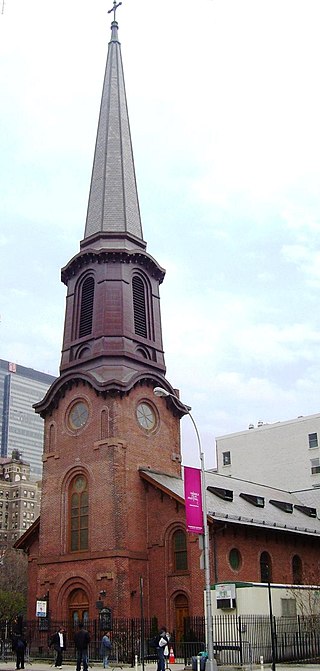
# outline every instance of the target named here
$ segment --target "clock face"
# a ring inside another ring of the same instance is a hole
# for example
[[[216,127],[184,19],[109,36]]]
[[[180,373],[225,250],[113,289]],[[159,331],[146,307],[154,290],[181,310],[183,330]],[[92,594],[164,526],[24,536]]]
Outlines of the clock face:
[[[138,422],[143,429],[151,430],[155,427],[156,421],[156,416],[154,411],[150,405],[146,403],[142,402],[137,407],[136,414]]]
[[[89,412],[87,404],[81,401],[74,404],[69,412],[68,421],[70,428],[75,430],[84,427],[88,420]]]

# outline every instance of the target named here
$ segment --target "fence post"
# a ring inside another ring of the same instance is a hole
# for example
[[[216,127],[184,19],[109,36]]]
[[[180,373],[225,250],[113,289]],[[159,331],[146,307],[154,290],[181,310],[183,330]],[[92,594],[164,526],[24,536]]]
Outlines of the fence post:
[[[239,637],[240,655],[240,661],[241,667],[243,664],[243,651],[242,647],[243,643],[242,638],[242,630],[241,617],[239,614],[238,619],[238,625]]]
[[[301,628],[300,615],[297,615],[298,624],[298,628],[297,645],[298,651],[297,649],[298,655],[298,657],[299,661],[302,657],[301,652],[302,647],[301,632]]]

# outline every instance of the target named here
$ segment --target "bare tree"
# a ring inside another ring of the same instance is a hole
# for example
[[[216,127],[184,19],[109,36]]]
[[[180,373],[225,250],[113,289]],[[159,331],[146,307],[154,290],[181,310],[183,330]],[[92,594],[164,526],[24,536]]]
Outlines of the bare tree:
[[[27,556],[22,552],[9,547],[2,555],[0,562],[0,620],[6,619],[10,620],[20,613],[24,612],[26,608],[27,590]]]
[[[19,592],[25,596],[27,593],[27,555],[22,551],[11,548],[8,548],[3,555],[0,561],[0,590],[7,591],[14,591]]]
[[[320,615],[320,597],[319,574],[317,567],[313,564],[309,564],[305,563],[303,573],[303,577],[301,574],[301,585],[293,586],[288,590],[296,602],[298,612],[303,616],[307,617]]]

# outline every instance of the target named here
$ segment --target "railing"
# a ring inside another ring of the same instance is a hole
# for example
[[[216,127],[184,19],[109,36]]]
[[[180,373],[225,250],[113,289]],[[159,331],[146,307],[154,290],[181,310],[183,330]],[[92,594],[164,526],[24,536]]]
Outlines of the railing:
[[[213,618],[214,648],[217,654],[217,662],[226,665],[241,665],[259,664],[261,655],[266,663],[272,662],[272,652],[270,624],[269,616],[249,615],[237,616],[221,615]],[[320,616],[311,615],[309,616],[281,617],[273,617],[274,627],[276,662],[320,661]],[[186,624],[186,629],[200,633],[202,618],[189,618]]]
[[[213,617],[214,651],[218,665],[249,667],[253,664],[259,664],[262,655],[265,663],[270,663],[272,659],[270,620],[269,616],[221,616]],[[274,627],[276,662],[320,661],[320,617],[292,617],[274,618]],[[155,620],[144,620],[142,628],[140,619],[114,618],[112,622],[112,640],[113,644],[111,661],[130,666],[134,664],[136,655],[140,662],[143,656],[146,662],[156,660],[156,650],[150,646],[150,641],[157,632],[157,624]],[[73,623],[68,622],[43,622],[39,620],[21,623],[27,640],[30,659],[52,660],[54,656],[53,650],[47,647],[51,636],[59,626],[64,626],[67,634],[67,648],[64,654],[64,661],[74,661],[75,656]],[[183,640],[177,640],[174,631],[170,642],[173,648],[176,661],[192,667],[192,658],[205,650],[204,635],[204,617],[197,618],[186,618]],[[101,622],[97,619],[85,623],[91,637],[89,656],[92,662],[101,661],[100,648],[102,633]],[[0,660],[13,660],[12,647],[11,648],[12,632],[10,622],[0,622]],[[143,649],[141,645],[141,631],[144,633]]]

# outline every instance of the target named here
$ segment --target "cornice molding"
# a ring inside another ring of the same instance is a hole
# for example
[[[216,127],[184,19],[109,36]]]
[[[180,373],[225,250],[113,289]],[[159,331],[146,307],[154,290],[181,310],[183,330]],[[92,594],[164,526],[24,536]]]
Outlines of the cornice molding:
[[[96,263],[100,264],[105,263],[120,263],[135,264],[145,268],[151,276],[152,276],[161,284],[165,276],[165,271],[155,260],[152,256],[145,252],[138,250],[134,250],[112,249],[108,250],[104,249],[99,250],[93,249],[87,249],[80,252],[72,258],[68,264],[61,270],[61,280],[66,286],[70,279],[79,273],[85,267]]]

